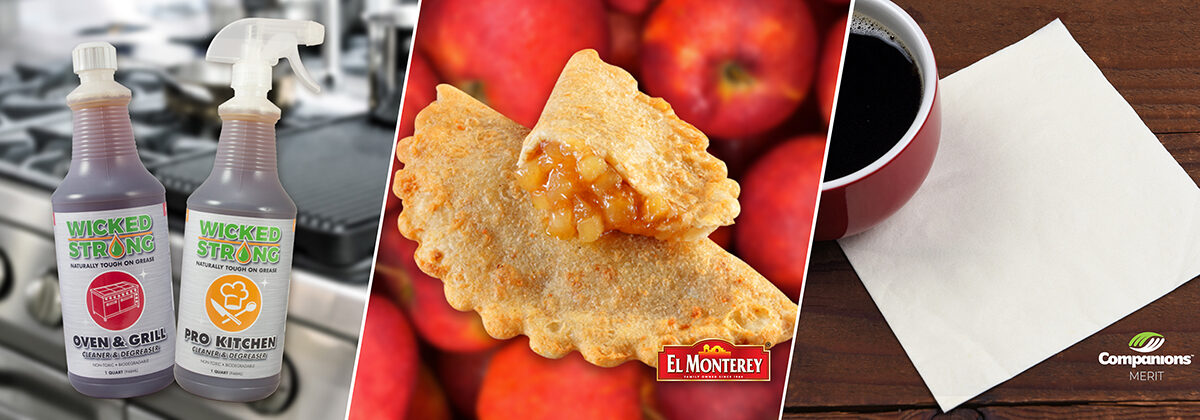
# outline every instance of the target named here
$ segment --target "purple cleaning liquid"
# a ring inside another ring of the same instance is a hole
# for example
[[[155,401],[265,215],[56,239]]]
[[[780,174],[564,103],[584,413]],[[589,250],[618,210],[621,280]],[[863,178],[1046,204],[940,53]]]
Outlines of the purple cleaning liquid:
[[[81,68],[77,59],[76,69],[84,83],[67,98],[73,113],[74,132],[70,170],[52,196],[56,248],[69,379],[74,388],[86,395],[101,398],[123,398],[144,395],[163,389],[173,381],[175,331],[172,282],[164,187],[148,172],[138,157],[128,112],[129,92],[114,81],[115,50],[97,52],[110,54],[111,68]],[[95,50],[112,49],[107,44],[90,46]]]
[[[188,219],[185,230],[177,353],[176,380],[186,391],[211,399],[241,402],[262,399],[274,393],[280,382],[293,247],[296,206],[279,181],[276,162],[275,117],[251,115],[223,115],[224,120],[213,170],[207,180],[188,198]]]
[[[300,63],[298,46],[321,44],[324,34],[323,26],[313,21],[250,18],[234,21],[220,30],[213,38],[205,57],[210,62],[232,64],[230,82],[235,95],[217,108],[223,122],[213,169],[208,178],[190,195],[184,235],[175,378],[186,391],[211,399],[240,402],[258,400],[275,393],[281,379],[297,208],[282,186],[277,172],[275,123],[280,119],[280,110],[266,98],[272,84],[272,67],[285,57],[301,83],[313,90],[320,90]]]

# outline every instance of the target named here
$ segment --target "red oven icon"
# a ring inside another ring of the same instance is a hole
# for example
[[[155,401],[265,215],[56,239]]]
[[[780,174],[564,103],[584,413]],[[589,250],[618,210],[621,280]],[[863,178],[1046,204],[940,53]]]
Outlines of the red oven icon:
[[[116,316],[141,307],[141,298],[140,287],[134,283],[125,281],[90,290],[89,297],[93,314],[106,321]]]
[[[111,330],[122,330],[134,324],[140,317],[144,304],[144,293],[140,284],[134,276],[120,271],[110,271],[97,276],[93,281],[88,289],[87,296],[87,304],[90,316],[101,327]]]

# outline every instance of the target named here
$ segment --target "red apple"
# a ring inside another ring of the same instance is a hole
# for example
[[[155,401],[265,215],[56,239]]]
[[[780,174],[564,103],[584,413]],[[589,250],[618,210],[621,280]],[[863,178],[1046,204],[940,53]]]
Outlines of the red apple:
[[[838,74],[842,59],[842,48],[844,44],[847,22],[847,18],[844,16],[835,21],[830,29],[826,38],[817,77],[816,87],[822,115],[827,123],[831,123],[831,119],[836,92]]]
[[[642,18],[638,16],[615,12],[609,12],[608,17],[611,49],[611,53],[608,62],[622,68],[637,76],[640,44],[640,33],[642,25]]]
[[[776,419],[780,414],[790,353],[791,341],[776,345],[771,350],[771,380],[767,382],[658,382],[655,387],[655,408],[662,418],[699,420],[708,419],[748,420],[757,419]]]
[[[418,366],[417,345],[409,325],[402,312],[383,295],[371,293],[368,300],[367,315],[362,333],[353,391],[348,419],[399,418],[407,413],[414,389]]]
[[[741,257],[794,300],[799,298],[805,273],[813,220],[820,181],[821,166],[824,158],[825,138],[819,135],[808,135],[785,141],[766,153],[746,173],[741,182],[742,190],[740,201],[742,212],[736,222],[735,243]]]
[[[434,68],[444,79],[521,124],[531,126],[536,122],[559,74],[570,56],[579,50],[589,48],[596,49],[601,57],[608,58],[609,38],[606,10],[601,0],[495,0],[484,3],[467,0],[440,0],[423,4],[416,47],[430,59]]]
[[[732,236],[733,226],[720,226],[709,235],[709,239],[711,240],[723,248],[729,251],[732,240]]]
[[[771,136],[767,135],[736,139],[711,138],[708,151],[712,154],[723,161],[727,166],[729,177],[736,179],[740,179],[742,175],[764,150],[770,146],[779,136]]]
[[[413,54],[409,67],[405,88],[400,121],[397,133],[398,139],[410,136],[414,133],[414,122],[416,114],[436,99],[435,87],[438,83],[438,78],[427,60],[419,52]]]
[[[442,282],[426,274],[418,268],[413,258],[417,243],[401,236],[396,228],[385,224],[381,237],[375,277],[382,282],[408,314],[419,336],[425,341],[437,348],[446,351],[471,352],[489,349],[501,343],[485,331],[481,319],[477,313],[459,311],[450,306],[445,297]]]
[[[489,366],[484,379],[477,406],[477,415],[481,420],[517,418],[533,420],[565,418],[580,419],[641,419],[643,410],[643,394],[650,381],[647,368],[635,361],[611,368],[598,367],[586,362],[576,351],[558,360],[543,358],[529,349],[527,339],[520,337],[498,351]]]
[[[460,353],[442,352],[436,355],[436,368],[440,379],[456,412],[465,417],[474,415],[476,404],[486,371],[495,351],[489,351],[473,353]]]
[[[639,15],[648,11],[657,0],[606,0],[609,7],[622,13],[633,15]]]
[[[435,376],[429,368],[423,365],[419,369],[418,376],[416,380],[417,386],[407,414],[407,419],[436,420],[449,420],[453,417],[444,391]]]
[[[442,282],[417,270],[409,272],[408,276],[410,289],[400,293],[408,299],[400,302],[413,320],[414,325],[420,337],[437,348],[445,351],[470,352],[485,350],[498,345],[500,341],[493,338],[485,331],[480,316],[474,312],[463,312],[455,309],[446,302]]]
[[[385,207],[384,209],[385,215],[396,214],[401,210],[401,200],[390,193],[385,198]],[[402,166],[397,160],[393,164],[393,171],[389,175],[388,181],[390,186],[394,181],[394,172]]]
[[[376,266],[383,266],[398,270],[411,265],[415,268],[415,263],[412,259],[412,253],[416,245],[402,236],[398,229],[397,222],[399,211],[387,211],[382,219],[379,242],[377,247]],[[389,281],[377,282],[386,285]],[[400,201],[397,197],[396,201]]]
[[[730,0],[715,2],[700,0],[664,0],[650,15],[643,31],[641,55],[642,81],[648,94],[662,97],[672,104],[679,116],[711,136],[726,138],[744,138],[763,133],[784,121],[808,95],[814,71],[818,38],[812,15],[805,2],[793,0]]]

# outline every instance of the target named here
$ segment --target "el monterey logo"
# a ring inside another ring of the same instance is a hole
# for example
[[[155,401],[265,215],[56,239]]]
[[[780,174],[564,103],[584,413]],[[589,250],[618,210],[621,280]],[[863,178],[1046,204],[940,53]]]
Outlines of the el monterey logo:
[[[760,345],[737,345],[718,339],[706,339],[689,346],[685,345],[665,346],[659,353],[657,379],[663,381],[770,381],[770,352]]]
[[[1143,332],[1134,336],[1129,342],[1129,348],[1132,350],[1143,353],[1149,353],[1158,349],[1164,344],[1165,340],[1163,335],[1153,332]]]

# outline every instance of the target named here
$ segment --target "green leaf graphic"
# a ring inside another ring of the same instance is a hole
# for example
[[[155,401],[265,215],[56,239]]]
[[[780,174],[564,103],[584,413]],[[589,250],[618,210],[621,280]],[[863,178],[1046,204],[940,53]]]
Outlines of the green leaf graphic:
[[[1156,337],[1163,337],[1163,335],[1153,332],[1143,332],[1136,335],[1131,339],[1129,343],[1129,347],[1140,347],[1144,345],[1149,339]]]

